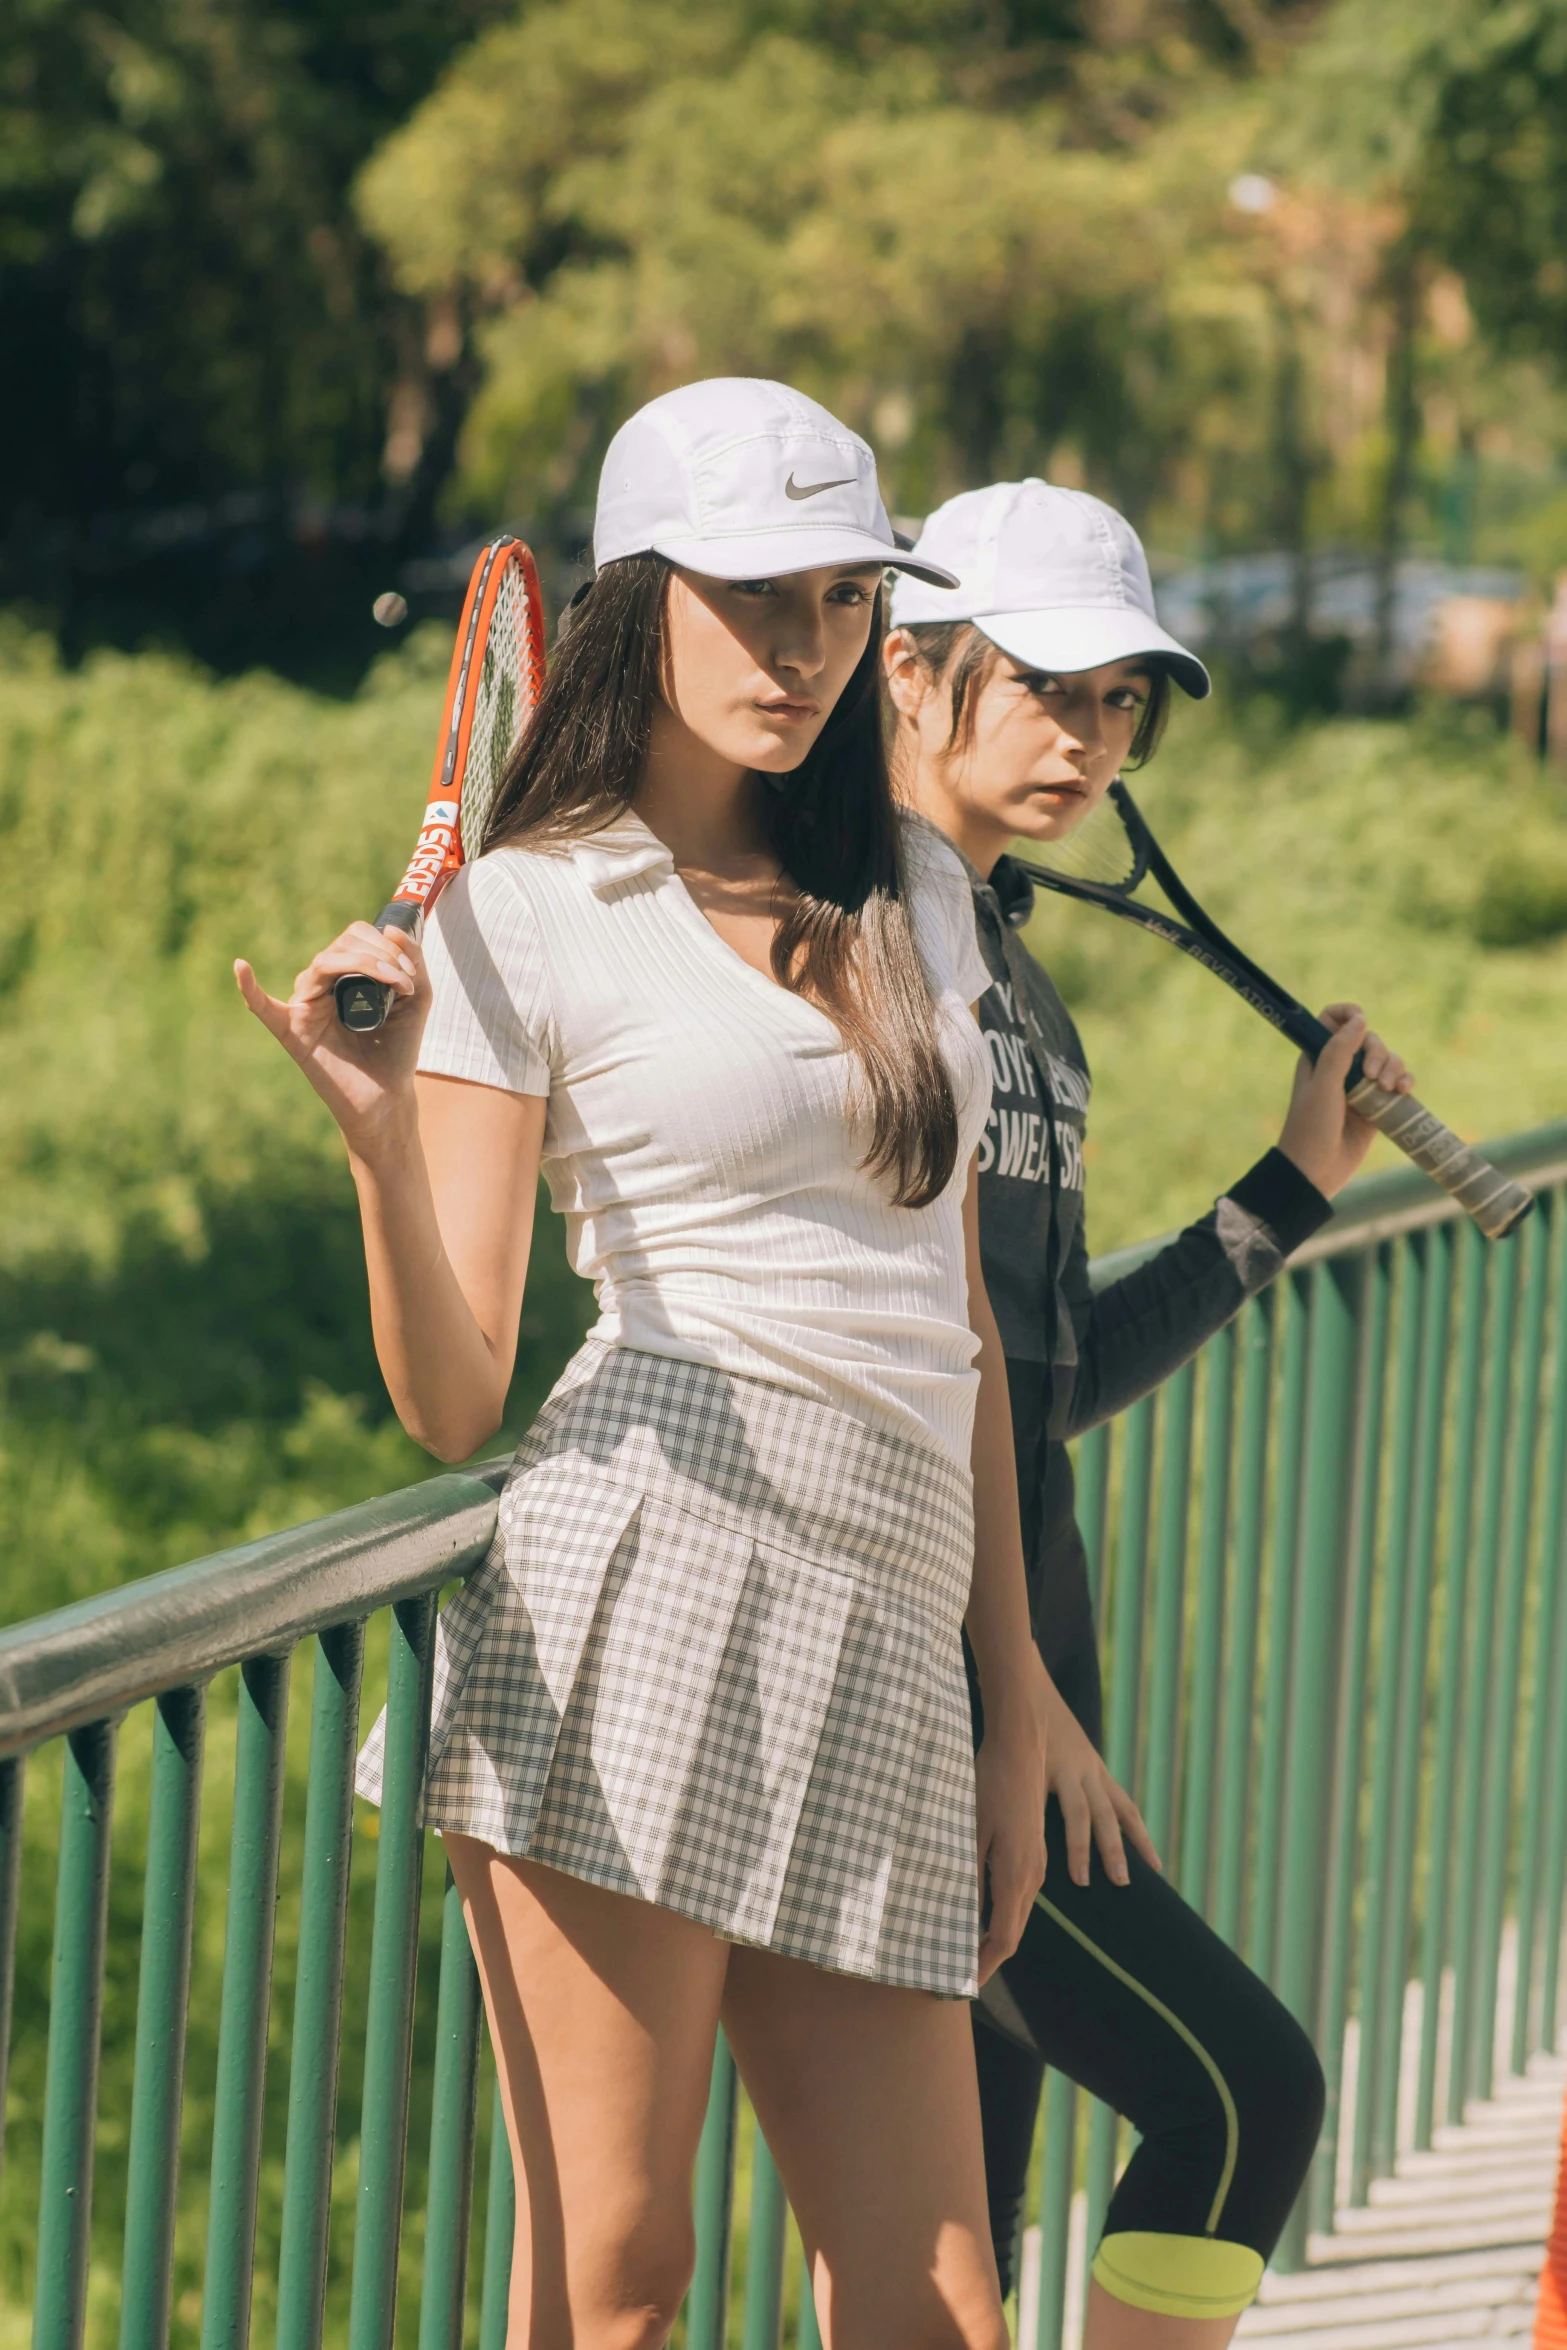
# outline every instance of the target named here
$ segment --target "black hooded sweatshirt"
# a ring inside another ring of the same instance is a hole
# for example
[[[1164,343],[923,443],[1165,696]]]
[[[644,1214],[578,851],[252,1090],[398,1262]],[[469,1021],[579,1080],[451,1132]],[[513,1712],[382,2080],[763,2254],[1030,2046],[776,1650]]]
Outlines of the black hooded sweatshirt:
[[[1123,1276],[1096,1290],[1091,1282],[1083,1209],[1083,1148],[1092,1083],[1080,1038],[1055,986],[1017,934],[1033,912],[1034,887],[1011,859],[1003,855],[987,881],[968,863],[980,949],[993,980],[978,1009],[994,1075],[992,1109],[978,1152],[983,1270],[1008,1366],[1032,1624],[1045,1663],[1096,1744],[1100,1736],[1099,1678],[1085,1551],[1077,1525],[1067,1442],[1151,1392],[1278,1275],[1288,1255],[1331,1217],[1331,1205],[1281,1151],[1272,1148],[1199,1219]]]

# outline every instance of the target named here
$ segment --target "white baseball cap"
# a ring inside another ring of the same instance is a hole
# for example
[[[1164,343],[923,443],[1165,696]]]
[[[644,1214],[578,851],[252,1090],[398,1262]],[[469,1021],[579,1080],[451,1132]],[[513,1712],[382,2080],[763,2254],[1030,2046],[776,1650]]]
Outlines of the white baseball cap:
[[[955,496],[928,517],[914,550],[924,569],[898,581],[891,604],[891,624],[970,620],[1002,650],[1030,668],[1068,674],[1143,655],[1160,655],[1177,683],[1193,698],[1206,698],[1212,685],[1204,665],[1158,623],[1146,557],[1138,535],[1124,517],[1096,496],[1029,478]],[[931,563],[957,570],[963,584],[954,591],[928,585]]]
[[[697,573],[729,581],[782,576],[821,566],[868,562],[907,565],[878,492],[874,457],[868,445],[816,402],[779,382],[742,377],[708,379],[668,392],[641,408],[613,437],[601,473],[594,529],[595,565],[650,551]],[[920,577],[948,590],[958,587],[957,576],[933,559],[917,565]]]

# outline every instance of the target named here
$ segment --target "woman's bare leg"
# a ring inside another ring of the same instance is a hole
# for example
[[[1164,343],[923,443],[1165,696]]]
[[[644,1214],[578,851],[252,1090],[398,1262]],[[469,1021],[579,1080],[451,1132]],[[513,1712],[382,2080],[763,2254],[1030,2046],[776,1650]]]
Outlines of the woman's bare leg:
[[[1145,2311],[1116,2298],[1094,2278],[1089,2281],[1083,2350],[1225,2350],[1239,2323],[1239,2315],[1207,2319],[1183,2317]]]
[[[989,2232],[971,2027],[966,2003],[868,1983],[737,1945],[731,1953],[722,2011],[726,2033],[796,2213],[814,2273],[824,2341],[830,2350],[1008,2350]]]
[[[444,1838],[482,1979],[517,2181],[517,2218],[507,2350],[662,2350],[684,2295],[692,2267],[691,2180],[705,2109],[729,1946],[689,1920],[453,1834]]]

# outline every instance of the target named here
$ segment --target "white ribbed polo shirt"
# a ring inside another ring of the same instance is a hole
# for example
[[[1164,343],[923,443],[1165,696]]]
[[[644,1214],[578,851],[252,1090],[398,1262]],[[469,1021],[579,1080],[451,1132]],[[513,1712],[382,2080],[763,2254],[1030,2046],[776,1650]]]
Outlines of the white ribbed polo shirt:
[[[944,1194],[924,1209],[899,1208],[861,1166],[868,1129],[847,1107],[854,1066],[827,1014],[758,973],[719,937],[679,879],[669,849],[630,813],[602,833],[555,850],[501,849],[464,868],[439,900],[424,940],[435,996],[421,1049],[419,1069],[548,1098],[543,1168],[575,1269],[596,1285],[599,1339],[775,1381],[938,1449],[968,1470],[975,1388],[961,1217],[966,1171],[989,1110],[990,1062],[968,1008],[991,983],[976,943],[969,886],[950,845],[916,819],[902,825],[911,917],[959,1107],[958,1167]]]

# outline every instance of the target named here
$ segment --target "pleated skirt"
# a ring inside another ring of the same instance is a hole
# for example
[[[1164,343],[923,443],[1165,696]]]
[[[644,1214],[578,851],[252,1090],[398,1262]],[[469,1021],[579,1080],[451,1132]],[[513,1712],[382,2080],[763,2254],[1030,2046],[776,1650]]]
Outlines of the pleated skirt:
[[[973,1751],[960,1637],[974,1557],[971,1481],[941,1455],[765,1381],[590,1340],[572,1361],[517,1452],[488,1558],[438,1620],[430,1756],[422,1806],[426,1822],[696,1919],[721,1936],[847,1973],[952,1997],[973,1995],[978,1930]],[[359,1757],[358,1792],[380,1799],[384,1716]]]

